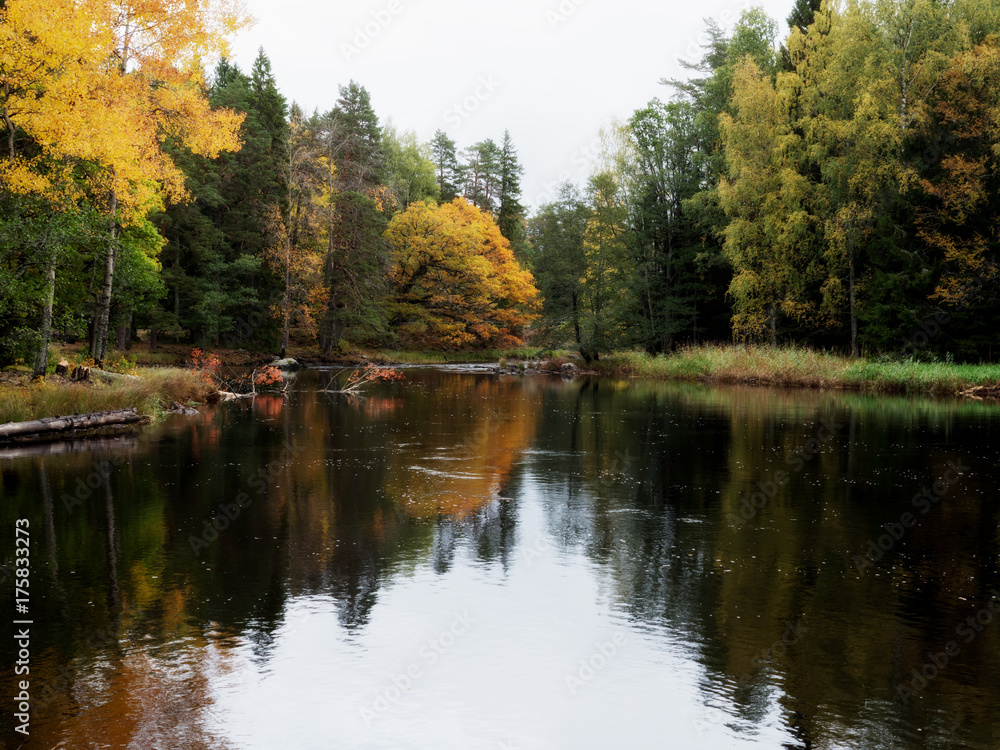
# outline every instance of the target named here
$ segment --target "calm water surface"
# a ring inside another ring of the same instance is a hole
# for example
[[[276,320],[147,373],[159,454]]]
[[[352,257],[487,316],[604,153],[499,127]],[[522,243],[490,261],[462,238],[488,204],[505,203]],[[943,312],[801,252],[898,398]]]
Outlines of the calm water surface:
[[[4,739],[10,748],[302,749],[789,748],[997,748],[1000,744],[1000,614],[1000,584],[997,488],[1000,409],[986,404],[861,397],[850,394],[601,381],[503,378],[442,368],[407,368],[405,383],[374,389],[362,401],[317,392],[330,373],[301,372],[290,397],[218,406],[195,418],[176,417],[130,440],[98,442],[73,452],[3,454],[0,525],[10,539],[16,518],[28,518],[32,535],[32,735],[27,742],[11,732],[13,642],[3,638]],[[12,544],[3,545],[4,613],[10,612]]]

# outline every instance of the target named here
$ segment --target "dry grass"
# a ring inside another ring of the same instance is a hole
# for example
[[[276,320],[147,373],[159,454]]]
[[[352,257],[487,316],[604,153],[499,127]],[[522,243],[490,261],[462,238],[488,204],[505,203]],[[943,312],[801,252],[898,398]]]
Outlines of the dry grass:
[[[594,364],[594,368],[602,372],[619,376],[796,387],[841,388],[875,392],[954,394],[975,386],[989,386],[1000,384],[1000,365],[970,365],[905,361],[853,359],[803,348],[774,348],[762,346],[730,346],[707,345],[682,349],[670,355],[652,356],[635,352],[613,354]]]
[[[117,409],[132,408],[143,414],[155,416],[170,402],[205,401],[217,391],[213,386],[206,383],[198,373],[178,368],[140,369],[138,380],[124,380],[113,383],[76,383],[50,376],[43,382],[31,383],[24,377],[20,383],[5,382],[0,388],[0,423],[74,414],[80,414]]]

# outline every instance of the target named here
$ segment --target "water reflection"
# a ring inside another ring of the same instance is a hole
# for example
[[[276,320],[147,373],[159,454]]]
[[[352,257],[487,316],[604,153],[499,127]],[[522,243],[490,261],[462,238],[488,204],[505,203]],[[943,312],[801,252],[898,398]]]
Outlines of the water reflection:
[[[37,747],[322,748],[333,735],[343,747],[631,747],[756,745],[762,747],[993,748],[1000,739],[999,634],[988,607],[1000,581],[995,452],[996,408],[986,404],[864,397],[850,394],[580,380],[496,378],[487,374],[408,369],[407,381],[352,400],[318,392],[328,374],[302,372],[291,396],[224,405],[193,418],[176,418],[132,441],[94,443],[76,452],[19,449],[1,458],[4,527],[28,517],[34,538],[32,688],[36,697],[31,740]],[[463,612],[475,622],[448,646],[434,647]],[[14,691],[11,670],[4,671],[3,690]],[[958,465],[954,482],[940,483]]]

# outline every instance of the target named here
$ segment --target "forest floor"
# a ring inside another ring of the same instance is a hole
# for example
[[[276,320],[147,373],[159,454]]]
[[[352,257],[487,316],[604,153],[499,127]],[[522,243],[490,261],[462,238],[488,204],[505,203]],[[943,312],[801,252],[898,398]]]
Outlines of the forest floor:
[[[802,348],[774,348],[763,346],[737,346],[704,345],[681,349],[669,355],[652,356],[640,353],[621,353],[609,355],[589,366],[603,374],[624,377],[765,385],[786,387],[835,388],[882,393],[905,393],[935,395],[960,395],[974,397],[1000,397],[1000,364],[958,364],[946,362],[920,362],[905,360],[853,358]]]

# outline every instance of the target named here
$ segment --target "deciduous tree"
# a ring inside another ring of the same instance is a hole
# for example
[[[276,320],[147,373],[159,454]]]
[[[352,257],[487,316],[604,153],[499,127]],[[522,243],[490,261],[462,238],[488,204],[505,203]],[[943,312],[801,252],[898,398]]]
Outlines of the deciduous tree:
[[[451,203],[439,206],[418,202],[393,218],[386,233],[392,249],[390,313],[392,328],[405,343],[447,347],[476,346],[509,347],[521,344],[525,326],[536,317],[540,303],[531,273],[521,268],[491,216],[459,197]]]

